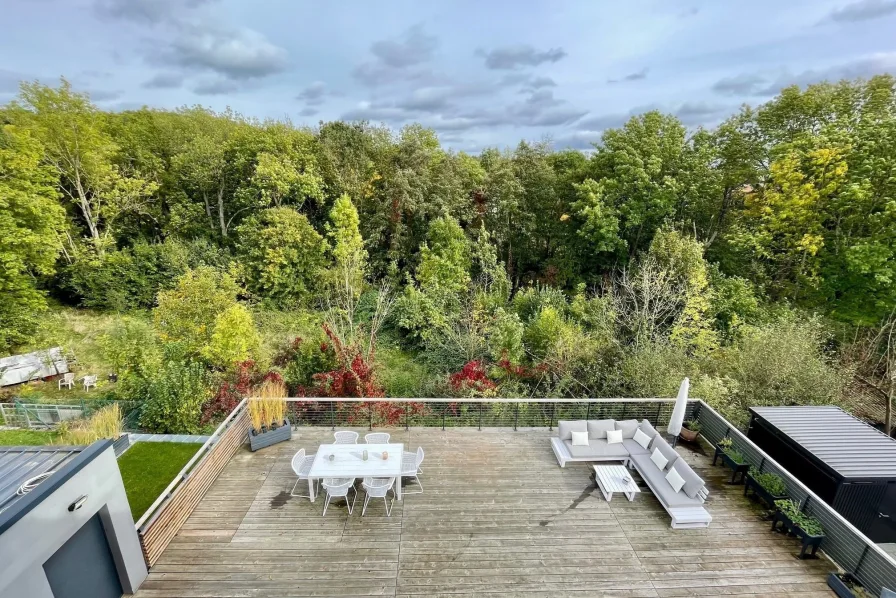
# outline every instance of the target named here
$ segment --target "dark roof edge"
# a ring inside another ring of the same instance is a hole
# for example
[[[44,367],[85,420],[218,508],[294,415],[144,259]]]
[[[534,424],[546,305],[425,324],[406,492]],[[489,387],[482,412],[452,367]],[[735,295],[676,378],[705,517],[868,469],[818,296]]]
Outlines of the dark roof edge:
[[[0,514],[0,535],[37,506],[63,484],[71,478],[113,444],[111,440],[106,439],[97,441],[85,448],[71,460],[64,464],[62,468],[55,473],[20,500],[15,502],[9,509]]]

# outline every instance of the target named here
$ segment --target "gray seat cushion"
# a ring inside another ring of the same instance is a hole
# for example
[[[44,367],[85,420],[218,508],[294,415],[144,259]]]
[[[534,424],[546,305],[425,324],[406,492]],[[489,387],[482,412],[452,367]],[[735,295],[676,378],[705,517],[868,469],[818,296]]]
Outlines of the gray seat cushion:
[[[611,419],[606,419],[602,420],[587,420],[587,427],[589,435],[589,439],[607,439],[607,431],[611,430],[615,430],[615,420]]]
[[[616,429],[622,431],[623,439],[629,438],[627,439],[633,438],[635,432],[639,424],[637,420],[625,420],[621,421],[616,421]]]
[[[567,448],[570,454],[574,458],[585,458],[608,459],[617,458],[621,460],[628,457],[629,453],[624,444],[619,443],[613,444],[608,444],[605,440],[591,439],[588,446],[573,446],[571,441],[563,441]]]
[[[679,457],[678,453],[661,437],[657,436],[652,442],[652,446],[650,448],[651,452],[655,449],[659,450],[660,453],[667,458],[668,462],[663,470],[667,471],[674,464]]]
[[[638,427],[646,434],[652,439],[658,434],[654,427],[653,427],[649,421],[645,419],[646,420],[642,420]]]
[[[562,440],[571,440],[571,431],[583,432],[587,432],[586,422],[583,420],[578,420],[574,421],[558,421],[558,437]]]
[[[673,465],[673,467],[685,481],[682,491],[691,498],[696,498],[700,489],[704,487],[705,483],[683,459],[678,459]]]
[[[663,505],[668,508],[701,506],[703,502],[696,498],[689,497],[683,490],[676,493],[665,477],[666,471],[660,471],[650,459],[649,455],[632,455],[631,459],[639,473],[651,489],[654,494]]]
[[[622,444],[626,448],[630,455],[650,454],[650,450],[644,448],[633,439],[624,439]]]

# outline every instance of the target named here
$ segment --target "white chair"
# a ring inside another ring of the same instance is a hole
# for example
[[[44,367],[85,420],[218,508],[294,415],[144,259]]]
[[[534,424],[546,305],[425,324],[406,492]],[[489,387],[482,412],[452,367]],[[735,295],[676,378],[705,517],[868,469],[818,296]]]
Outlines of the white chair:
[[[359,437],[359,435],[357,432],[349,431],[339,431],[334,433],[335,440],[335,444],[356,444]]]
[[[97,375],[87,375],[82,378],[82,381],[85,391],[89,391],[89,387],[96,387],[97,381]]]
[[[325,516],[329,503],[332,498],[343,498],[345,499],[349,514],[351,514],[353,509],[354,504],[357,497],[357,491],[354,487],[354,478],[324,478],[322,482],[322,486],[327,494],[327,497],[324,506],[322,515]],[[350,504],[347,497],[350,490],[354,491],[354,496]]]
[[[387,516],[391,516],[392,505],[394,502],[394,489],[391,501],[387,499],[388,491],[393,488],[395,481],[395,477],[382,478],[367,477],[363,479],[362,484],[366,494],[362,511],[362,518],[366,513],[366,509],[371,498],[383,498]]]
[[[419,446],[416,453],[403,452],[401,477],[413,477],[420,488],[419,491],[409,492],[402,492],[405,494],[414,494],[423,492],[423,488],[418,476],[424,457],[424,450]]]
[[[311,498],[312,489],[309,485],[309,495],[296,494],[296,488],[300,482],[309,480],[309,474],[316,455],[306,455],[304,447],[298,451],[294,456],[291,463],[292,469],[298,478],[290,494],[291,496],[298,497]],[[311,482],[313,485],[315,482]]]
[[[67,388],[71,389],[75,383],[75,373],[65,373],[62,378],[58,380],[58,389],[61,389],[62,386],[66,386]]]
[[[365,442],[368,444],[388,444],[390,440],[390,433],[370,433],[365,436]]]

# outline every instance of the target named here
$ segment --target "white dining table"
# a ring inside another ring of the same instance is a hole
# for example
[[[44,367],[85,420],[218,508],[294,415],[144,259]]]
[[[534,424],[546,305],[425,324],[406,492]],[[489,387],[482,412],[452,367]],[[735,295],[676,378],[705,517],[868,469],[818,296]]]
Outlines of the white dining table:
[[[323,478],[333,478],[396,477],[394,489],[396,498],[402,501],[401,482],[401,472],[404,446],[402,442],[388,444],[324,444],[319,447],[309,473],[309,492],[312,503],[315,499],[314,481]],[[368,451],[368,460],[363,459],[363,450]],[[389,454],[385,460],[382,456],[384,451]],[[330,455],[334,456],[333,460],[328,459]]]

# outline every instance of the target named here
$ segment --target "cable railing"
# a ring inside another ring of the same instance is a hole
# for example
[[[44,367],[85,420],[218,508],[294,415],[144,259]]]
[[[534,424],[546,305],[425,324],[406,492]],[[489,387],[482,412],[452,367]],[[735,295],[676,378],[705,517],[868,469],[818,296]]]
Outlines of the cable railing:
[[[287,411],[291,425],[295,428],[307,426],[343,427],[390,428],[437,427],[443,430],[456,427],[530,429],[553,429],[559,420],[582,419],[646,419],[655,424],[668,420],[675,402],[674,398],[544,399],[494,398],[483,399],[431,398],[386,398],[378,399],[338,398],[288,398]]]
[[[800,503],[802,511],[817,518],[824,529],[825,538],[820,547],[828,557],[846,571],[853,574],[872,595],[879,596],[883,587],[891,589],[896,588],[896,560],[861,532],[832,507],[825,502],[788,471],[781,466],[755,444],[740,430],[726,420],[703,401],[696,401],[694,413],[701,426],[701,435],[714,445],[726,437],[732,440],[733,448],[743,455],[746,461],[761,472],[777,474],[784,482],[789,497]]]

